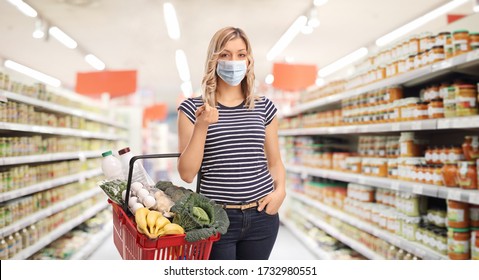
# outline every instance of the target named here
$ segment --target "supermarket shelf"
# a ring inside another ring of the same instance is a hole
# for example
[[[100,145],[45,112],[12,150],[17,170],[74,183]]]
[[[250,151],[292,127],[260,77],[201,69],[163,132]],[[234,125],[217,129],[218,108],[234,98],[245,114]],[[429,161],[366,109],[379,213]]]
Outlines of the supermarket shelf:
[[[8,157],[0,158],[0,165],[11,165],[31,163],[45,162],[65,160],[76,159],[85,160],[83,159],[89,158],[100,157],[103,151],[80,151],[78,152],[68,152],[45,154],[40,154],[20,156],[12,157]]]
[[[479,190],[467,190],[456,188],[448,188],[444,186],[440,186],[385,178],[361,175],[352,173],[342,172],[324,169],[314,168],[304,166],[292,165],[286,165],[286,169],[291,172],[298,173],[305,177],[308,175],[342,181],[345,182],[355,183],[387,189],[397,191],[401,191],[425,196],[442,198],[465,202],[473,204],[479,204]]]
[[[103,226],[102,230],[91,237],[90,241],[71,257],[70,260],[84,260],[88,258],[104,241],[105,240],[112,235],[113,229],[113,221],[110,221]]]
[[[366,222],[361,221],[359,218],[351,216],[324,204],[297,193],[292,192],[290,196],[312,206],[329,215],[353,226],[361,230],[384,240],[393,245],[409,252],[423,259],[434,260],[439,260],[448,259],[448,257],[437,252],[419,243],[407,240],[401,237],[378,228],[376,226]]]
[[[312,215],[307,213],[303,213],[304,216],[318,227],[324,231],[344,244],[347,245],[354,250],[369,259],[374,260],[384,260],[384,257],[378,254],[361,243],[347,236],[341,232],[336,228],[325,222],[317,218]]]
[[[3,95],[8,99],[27,104],[53,112],[71,115],[106,124],[125,129],[128,127],[115,121],[104,117],[95,113],[93,113],[78,109],[64,106],[49,102],[40,100],[26,96],[3,90]]]
[[[398,85],[411,86],[430,81],[440,76],[471,67],[477,67],[479,64],[479,49],[471,52],[464,54],[430,65],[399,75],[376,82],[371,84],[330,96],[322,98],[309,102],[301,104],[294,108],[290,111],[283,114],[282,117],[290,117],[328,105],[338,103],[344,99],[389,86]]]
[[[432,119],[412,121],[360,125],[339,126],[311,128],[285,129],[279,131],[279,136],[321,135],[347,134],[362,133],[392,132],[409,131],[423,131],[449,129],[479,129],[479,116],[472,116],[470,117],[461,117],[445,119]]]
[[[305,247],[321,260],[332,260],[333,258],[331,254],[319,247],[317,243],[303,232],[295,227],[292,223],[292,222],[287,219],[281,219],[281,221],[288,229],[289,230],[297,237],[299,241],[305,245]]]
[[[110,140],[124,140],[127,138],[112,135],[107,133],[96,132],[92,132],[84,130],[65,128],[45,126],[32,125],[12,123],[0,122],[0,130],[4,130],[24,132],[43,134],[58,135],[72,136],[86,138],[92,138]]]
[[[37,242],[31,246],[21,251],[15,255],[12,259],[17,260],[24,260],[51,243],[57,239],[70,231],[74,228],[95,215],[99,212],[108,207],[108,203],[104,202],[100,202],[91,208],[86,211],[81,215],[65,223],[42,238]]]
[[[59,186],[78,181],[84,181],[85,179],[93,177],[102,174],[100,167],[96,169],[90,170],[75,174],[57,178],[52,180],[43,182],[23,188],[15,190],[8,192],[0,193],[0,202],[6,201],[24,196],[33,193],[53,188]]]
[[[31,225],[40,220],[59,212],[68,208],[72,206],[96,195],[103,192],[100,188],[93,188],[93,189],[83,192],[71,198],[61,202],[57,203],[52,206],[45,209],[41,210],[14,223],[1,229],[0,230],[0,237],[4,237],[22,229],[27,226]]]

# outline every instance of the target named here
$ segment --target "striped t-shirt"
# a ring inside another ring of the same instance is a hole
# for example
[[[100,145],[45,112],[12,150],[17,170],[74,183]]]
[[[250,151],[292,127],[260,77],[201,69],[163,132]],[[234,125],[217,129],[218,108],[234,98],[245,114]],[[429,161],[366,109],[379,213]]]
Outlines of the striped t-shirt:
[[[275,117],[277,110],[274,104],[267,97],[260,97],[255,102],[254,110],[247,109],[244,102],[236,107],[227,107],[218,103],[219,118],[218,122],[209,125],[205,144],[203,161],[201,167],[202,177],[200,187],[200,193],[219,203],[236,204],[252,202],[261,198],[273,191],[273,180],[269,171],[264,149],[265,137],[265,129]],[[196,120],[195,113],[198,108],[204,104],[200,97],[186,99],[181,103],[178,109],[185,113],[189,120],[194,124]]]

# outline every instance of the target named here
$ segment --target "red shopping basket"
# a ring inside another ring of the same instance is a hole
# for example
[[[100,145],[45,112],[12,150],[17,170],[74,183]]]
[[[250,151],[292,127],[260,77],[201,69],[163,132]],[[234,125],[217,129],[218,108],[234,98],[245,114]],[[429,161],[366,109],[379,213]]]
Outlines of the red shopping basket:
[[[113,209],[113,235],[114,243],[123,260],[205,260],[209,258],[213,242],[219,240],[220,234],[213,235],[206,239],[188,243],[185,239],[185,234],[168,236],[163,236],[153,240],[148,238],[147,236],[137,231],[136,224],[133,216],[127,214],[129,211],[127,207],[128,202],[121,206],[110,200],[108,200]],[[127,184],[127,193],[126,197],[129,197],[133,165],[134,161],[141,158],[155,158],[178,157],[180,154],[155,154],[151,155],[134,156],[131,160],[130,165],[129,177]]]
[[[209,258],[213,242],[219,240],[219,234],[212,236],[207,239],[201,240],[194,242],[186,242],[184,234],[180,235],[165,236],[152,240],[145,235],[138,232],[132,216],[128,216],[120,206],[108,199],[113,209],[113,237],[114,243],[123,260],[205,260]]]

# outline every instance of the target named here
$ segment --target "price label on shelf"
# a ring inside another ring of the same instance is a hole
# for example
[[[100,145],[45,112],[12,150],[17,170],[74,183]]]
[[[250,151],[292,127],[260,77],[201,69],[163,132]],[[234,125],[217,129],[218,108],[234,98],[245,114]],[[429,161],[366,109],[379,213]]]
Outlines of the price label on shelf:
[[[391,189],[397,191],[399,190],[399,182],[395,181],[391,183]]]
[[[460,201],[461,198],[461,194],[462,192],[458,190],[450,190],[449,189],[447,198],[451,200]]]
[[[438,121],[437,125],[439,129],[446,129],[451,127],[451,121],[447,119],[442,119],[438,120]]]
[[[473,193],[475,194],[470,194],[469,197],[469,203],[474,204],[478,204],[479,206],[479,193]]]
[[[399,131],[400,129],[400,123],[392,123],[392,125],[391,130],[394,131]]]
[[[412,124],[412,130],[422,130],[422,122],[418,121],[414,122]]]
[[[423,187],[422,185],[414,184],[413,187],[413,193],[418,194],[423,194]]]
[[[6,93],[2,90],[0,90],[0,102],[6,102],[4,103],[8,102],[8,100],[6,96]]]
[[[466,61],[471,61],[479,59],[479,50],[476,50],[469,52],[467,55]]]
[[[80,184],[84,184],[86,180],[85,176],[83,175],[81,175],[78,180],[78,181]]]
[[[366,184],[367,180],[365,178],[361,177],[358,178],[358,183],[364,185]]]

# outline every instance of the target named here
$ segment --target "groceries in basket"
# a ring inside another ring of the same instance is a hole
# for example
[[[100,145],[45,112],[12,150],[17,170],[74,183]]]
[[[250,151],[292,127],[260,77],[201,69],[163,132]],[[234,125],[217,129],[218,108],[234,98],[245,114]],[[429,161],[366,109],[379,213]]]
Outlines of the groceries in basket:
[[[148,208],[139,208],[135,213],[135,221],[137,225],[137,230],[141,233],[147,235],[150,239],[154,239],[162,236],[171,235],[183,234],[185,233],[184,229],[180,225],[170,222],[170,220],[163,216],[159,211],[153,210],[150,211]]]

